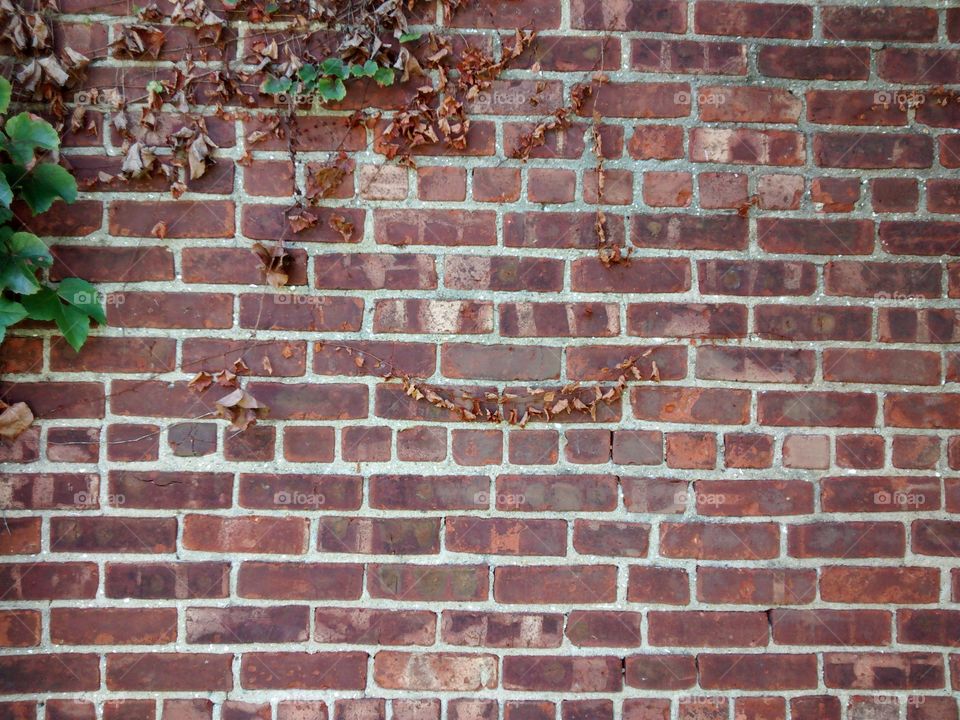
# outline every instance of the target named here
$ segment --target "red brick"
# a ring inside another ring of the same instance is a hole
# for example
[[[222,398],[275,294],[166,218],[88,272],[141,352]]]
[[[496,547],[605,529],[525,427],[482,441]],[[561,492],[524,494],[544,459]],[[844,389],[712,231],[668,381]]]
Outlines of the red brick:
[[[496,241],[495,214],[491,211],[417,210],[399,210],[377,209],[374,213],[375,237],[377,243],[397,246],[418,245],[451,246],[482,245],[494,245]]]
[[[815,306],[761,305],[755,309],[755,328],[761,337],[780,340],[866,340],[870,338],[872,313],[868,307],[834,307],[819,305]]]
[[[773,609],[770,616],[773,640],[776,644],[821,646],[828,645],[858,646],[867,645],[889,645],[891,641],[891,614],[883,610]]]
[[[952,255],[958,252],[957,240],[960,235],[960,223],[950,222],[916,221],[912,222],[896,221],[885,221],[880,223],[879,237],[883,248],[888,252],[895,254],[934,255]]]
[[[793,253],[827,255],[847,255],[870,254],[874,246],[874,226],[871,221],[861,220],[787,219],[782,218],[775,221],[762,217],[757,224],[758,240],[761,247],[769,253]]]
[[[796,123],[799,119],[802,102],[789,91],[777,88],[767,88],[743,86],[701,86],[698,91],[698,101],[701,119],[705,121],[737,122]]]
[[[458,601],[462,602],[486,600],[489,592],[487,567],[474,565],[391,565],[377,564],[369,566],[367,573],[367,586],[371,597],[391,599],[399,601]]]
[[[7,694],[73,693],[98,690],[100,683],[99,659],[97,655],[81,653],[70,654],[70,664],[63,662],[58,654],[8,655],[0,656],[0,692]]]
[[[627,264],[618,264],[607,267],[597,258],[581,258],[573,261],[571,268],[572,285],[573,291],[586,292],[660,293],[682,292],[689,289],[691,284],[691,272],[689,262],[686,258],[633,259]],[[517,307],[523,308],[536,305],[525,303],[516,303]],[[634,242],[642,241],[635,236]],[[551,307],[544,304],[538,307]],[[551,306],[560,307],[557,303]]]
[[[344,427],[341,432],[341,458],[348,462],[382,462],[390,460],[392,452],[392,431],[390,427],[353,425],[349,427]]]
[[[936,10],[926,8],[888,7],[863,8],[851,6],[823,8],[823,31],[826,38],[864,41],[869,40],[878,40],[896,42],[929,42],[935,40],[937,34],[938,20]]]
[[[704,516],[727,516],[734,517],[767,516],[810,514],[814,511],[814,488],[811,483],[801,480],[717,480],[705,481],[697,480],[694,485],[697,514]]]
[[[41,640],[41,620],[40,613],[35,610],[2,610],[0,614],[0,647],[8,648],[15,647],[29,647],[39,645]]]
[[[824,653],[824,684],[830,688],[893,690],[906,689],[936,689],[944,687],[944,676],[943,657],[936,653],[895,653]]]
[[[174,280],[174,261],[172,252],[167,248],[160,246],[145,246],[132,248],[116,247],[66,245],[55,245],[50,248],[55,263],[50,271],[52,280],[58,281],[68,277],[81,277],[91,282],[129,282]]]
[[[797,720],[841,720],[841,706],[839,698],[832,696],[807,696],[791,698],[790,703],[791,716]]]
[[[672,432],[666,434],[666,440],[665,445],[667,466],[671,468],[690,469],[712,469],[716,466],[717,452],[716,436],[712,433],[694,432]]]
[[[817,659],[815,654],[782,654],[767,653],[746,655],[730,654],[702,654],[698,656],[701,688],[708,689],[787,690],[816,688],[817,684]]]
[[[632,158],[640,160],[649,159],[658,159],[663,160],[679,158],[683,156],[683,128],[678,126],[660,125],[640,125],[635,127],[627,146],[628,153]]]
[[[740,559],[754,560],[777,557],[779,553],[779,528],[773,523],[738,524],[732,523],[671,523],[662,523],[660,530],[660,542],[661,554],[665,557],[690,558],[711,560]]]
[[[767,210],[794,210],[799,209],[804,190],[804,178],[798,175],[786,174],[766,174],[760,176],[757,182],[757,196],[760,208]]]
[[[447,610],[443,614],[441,633],[444,641],[451,644],[476,647],[519,648],[551,648],[560,646],[563,636],[564,616],[559,614],[511,613]]]
[[[918,435],[894,435],[892,443],[892,463],[894,468],[911,469],[931,469],[937,466],[940,456],[941,442],[939,437]]]
[[[695,27],[697,32],[706,34],[772,38],[777,37],[803,39],[811,37],[813,17],[812,11],[809,7],[770,3],[759,4],[738,2],[721,2],[717,0],[700,0],[695,7]]]
[[[933,159],[933,150],[932,139],[924,136],[887,133],[819,133],[814,138],[813,151],[816,164],[823,167],[875,169],[898,168],[929,168]]]
[[[724,452],[724,463],[726,467],[757,469],[768,468],[773,464],[773,436],[756,433],[726,433],[723,438]]]
[[[560,379],[560,363],[562,351],[560,347],[543,347],[520,345],[502,345],[496,346],[460,343],[443,345],[441,357],[441,372],[447,377],[465,379],[525,380],[537,380]]]
[[[362,690],[366,684],[368,654],[364,652],[321,652],[317,653],[295,652],[254,652],[242,654],[240,662],[240,684],[245,689],[255,689]]]
[[[873,427],[877,412],[877,399],[875,395],[863,393],[800,392],[766,391],[758,393],[758,413],[760,423],[764,425],[781,426],[843,427]]]
[[[632,303],[627,306],[628,334],[646,337],[707,338],[719,338],[742,337],[746,335],[747,317],[746,308],[741,305],[730,304],[666,303]]]
[[[712,388],[705,389],[677,387],[635,387],[630,395],[634,414],[638,419],[665,422],[713,424],[744,424],[748,422],[750,395],[749,391]]]
[[[323,552],[358,554],[411,555],[437,554],[439,550],[440,520],[435,518],[373,518],[324,516],[319,523],[318,551]]]
[[[868,48],[848,46],[816,46],[762,45],[758,55],[758,68],[763,75],[808,80],[818,79],[842,81],[847,80],[867,80],[870,72],[870,53]]]
[[[75,645],[121,645],[125,644],[142,645],[167,644],[175,641],[177,636],[177,613],[175,608],[56,608],[51,611],[50,624],[51,641],[56,644]]]
[[[572,202],[574,198],[576,176],[573,171],[565,170],[531,169],[528,173],[527,187],[528,191],[528,201],[539,203],[561,203]]]
[[[51,517],[50,535],[53,552],[124,553],[172,553],[176,548],[177,518],[160,518],[108,516],[100,517]]]
[[[233,656],[208,653],[150,653],[150,663],[143,663],[142,653],[119,653],[106,655],[106,680],[108,689],[118,691],[191,691],[230,690],[233,686],[231,663]]]
[[[766,614],[761,612],[664,611],[651,611],[648,615],[648,642],[653,646],[686,647],[759,647],[768,645],[768,623]]]
[[[239,506],[258,509],[313,510],[320,508],[327,510],[356,510],[361,506],[362,490],[361,477],[354,475],[325,475],[309,474],[241,473],[239,480]]]
[[[799,133],[782,130],[760,130],[741,128],[732,129],[699,127],[691,130],[690,137],[690,159],[695,162],[726,163],[756,165],[793,166],[803,165],[805,159],[805,138]]]
[[[648,551],[650,526],[644,523],[611,522],[603,521],[577,520],[574,526],[573,545],[578,553],[589,555],[636,557],[645,557]]]
[[[595,227],[596,213],[544,212],[532,213],[506,213],[503,219],[503,237],[505,247],[540,248],[587,248],[594,250],[598,241]],[[608,243],[612,245],[623,245],[625,241],[625,228],[623,216],[606,213],[606,230]]]
[[[503,684],[506,689],[578,692],[615,692],[621,690],[622,684],[619,659],[611,657],[512,656],[504,657]]]
[[[871,602],[905,604],[937,603],[940,593],[940,571],[935,568],[909,567],[868,567],[844,565],[823,567],[821,572],[820,589],[822,600],[829,602],[860,604],[868,597]]]
[[[436,634],[436,617],[432,611],[403,611],[331,607],[316,609],[314,634],[317,641],[323,643],[392,645],[432,645]]]
[[[692,194],[692,177],[690,173],[684,172],[651,171],[644,173],[643,182],[643,197],[646,204],[655,207],[685,207],[690,205]]]
[[[559,456],[559,433],[555,430],[543,430],[526,429],[511,431],[509,435],[509,463],[519,465],[547,465],[556,463]]]
[[[307,522],[300,518],[278,518],[262,516],[226,517],[210,515],[187,515],[184,519],[182,543],[185,549],[224,553],[247,553],[254,552],[282,554],[299,554],[305,551]]]
[[[645,654],[626,656],[625,661],[625,681],[628,686],[643,689],[668,690],[679,690],[693,687],[697,680],[697,671],[694,657],[690,655],[676,654]],[[646,716],[641,715],[639,720],[645,720]],[[666,708],[669,714],[669,700]],[[651,718],[658,716],[652,714]]]
[[[836,464],[840,467],[859,469],[877,469],[883,467],[885,460],[885,440],[881,437],[869,435],[844,434],[836,437]]]
[[[718,172],[716,173],[700,173],[698,177],[700,204],[704,209],[725,209],[738,208],[748,201],[748,178],[746,174],[738,173]]]
[[[595,603],[612,602],[616,595],[617,567],[610,565],[570,565],[566,566],[502,566],[495,569],[494,596],[498,602],[509,604],[540,604]]]
[[[631,44],[631,57],[630,61],[632,69],[646,72],[692,74],[731,75],[746,75],[746,49],[744,45],[732,42],[709,42],[686,40],[656,40],[645,38],[633,40]]]
[[[696,377],[710,380],[726,380],[742,382],[810,383],[813,379],[816,363],[816,359],[812,352],[801,350],[784,350],[769,348],[744,348],[713,346],[702,346],[697,349],[696,364]]]
[[[853,262],[837,261],[828,263],[825,268],[825,286],[829,294],[890,299],[930,297],[940,297],[941,291],[940,266],[927,263],[903,263]],[[891,287],[897,290],[891,292]]]
[[[490,478],[485,476],[469,476],[449,475],[435,476],[413,475],[373,475],[370,479],[370,507],[386,509],[423,510],[474,510],[489,507],[490,495]]]
[[[587,511],[600,512],[613,510],[617,503],[617,477],[612,475],[565,474],[543,475],[516,475],[502,474],[496,478],[496,505],[498,509],[529,511]]]
[[[232,505],[233,473],[223,473],[157,471],[111,470],[108,475],[110,496],[123,497],[123,506],[133,508],[178,509],[199,509],[228,508]]]
[[[941,370],[939,353],[908,350],[885,350],[825,349],[823,359],[824,379],[830,381],[860,383],[914,385],[936,385],[940,383]]]
[[[811,188],[811,198],[816,209],[821,212],[831,213],[852,212],[855,208],[860,196],[860,180],[853,178],[814,178]]]
[[[484,167],[473,168],[472,174],[473,184],[473,199],[480,202],[494,202],[501,203],[514,202],[520,198],[520,171],[514,168]]]
[[[917,209],[919,193],[916,179],[910,178],[875,178],[870,180],[870,185],[873,211],[878,212],[909,212]]]
[[[190,643],[217,644],[256,643],[287,643],[307,641],[309,634],[309,609],[305,606],[247,607],[235,606],[223,608],[189,607],[186,612],[186,640]]]
[[[239,597],[262,599],[314,600],[357,600],[362,592],[363,565],[308,563],[243,562],[240,567],[237,584]]]
[[[231,238],[235,234],[234,207],[233,202],[207,200],[200,202],[140,202],[115,200],[111,202],[109,210],[109,226],[111,235],[131,237],[150,237],[157,222],[164,222],[166,226],[165,236],[169,238]]]
[[[498,661],[495,655],[443,653],[418,654],[395,651],[379,651],[374,658],[374,679],[379,686],[390,689],[448,691],[475,691],[495,688],[498,684]]]
[[[500,304],[499,311],[500,332],[502,337],[609,337],[619,335],[619,316],[616,305],[609,303],[546,303],[510,302]],[[620,285],[624,284],[623,278],[631,278],[622,274],[612,280]],[[589,260],[590,267],[601,268],[599,261]],[[589,287],[592,279],[588,277],[582,277],[585,287]],[[596,288],[594,292],[607,291],[606,288]],[[645,282],[640,277],[630,281]],[[670,282],[677,282],[671,278]]]
[[[578,112],[588,117],[597,112],[604,117],[637,118],[674,118],[685,117],[690,114],[690,105],[683,100],[689,97],[690,87],[688,83],[676,82],[648,82],[644,83],[608,83],[603,85],[601,93],[596,87]]]
[[[227,597],[228,593],[230,567],[228,563],[212,562],[166,563],[125,563],[109,562],[106,567],[106,596],[112,598],[165,599],[220,598]]]
[[[905,550],[905,537],[904,528],[901,524],[892,522],[871,522],[847,521],[845,522],[817,522],[800,525],[794,525],[788,528],[788,553],[791,557],[810,558],[820,557],[851,558],[903,557]]]
[[[594,3],[584,0],[574,0],[571,4],[571,15],[572,27],[580,29],[598,30],[682,33],[686,30],[686,9],[683,3],[676,0],[645,0],[633,5],[625,6],[611,0]]]
[[[402,290],[421,290],[437,288],[437,277],[434,258],[428,255],[399,253],[326,253],[315,255],[315,286],[324,289],[349,290],[370,290],[379,289]]]
[[[697,599],[705,603],[763,605],[790,605],[811,603],[816,597],[816,569],[725,568],[721,567],[702,566],[697,569]]]
[[[814,123],[832,125],[879,125],[890,126],[905,125],[907,121],[906,107],[896,102],[883,102],[885,94],[867,90],[855,91],[812,90],[807,92],[807,118]]]
[[[419,167],[417,171],[418,195],[421,200],[434,201],[463,201],[466,197],[466,170],[462,168],[450,167]]]
[[[698,260],[699,287],[702,294],[713,294],[743,296],[810,295],[816,290],[817,278],[816,268],[812,264],[804,262],[720,260]]]
[[[446,446],[447,440],[446,428],[423,427],[400,429],[397,434],[397,455],[399,460],[415,462],[442,461],[446,458],[447,452]]]
[[[113,296],[117,301],[107,303],[108,324],[126,327],[171,328],[230,328],[233,323],[233,298],[225,294],[197,293],[123,292]]]
[[[603,429],[584,429],[580,430],[567,430],[564,435],[565,441],[565,457],[568,462],[580,464],[604,464],[610,461],[611,453],[611,431]]]
[[[480,334],[490,332],[492,328],[493,303],[474,301],[396,299],[397,300],[376,300],[374,315],[374,331],[381,333],[427,333]]]

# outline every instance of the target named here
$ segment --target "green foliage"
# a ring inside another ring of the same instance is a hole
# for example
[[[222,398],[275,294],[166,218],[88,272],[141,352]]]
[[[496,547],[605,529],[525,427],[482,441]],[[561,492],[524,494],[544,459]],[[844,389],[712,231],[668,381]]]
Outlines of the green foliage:
[[[395,80],[394,70],[369,59],[363,64],[346,64],[339,58],[331,57],[318,64],[307,64],[301,67],[297,73],[296,78],[268,76],[260,85],[260,92],[277,96],[285,95],[291,93],[298,97],[309,97],[316,98],[323,102],[337,102],[344,99],[347,91],[346,82],[357,78],[371,78],[382,87],[392,85]],[[411,35],[410,39],[416,39]]]
[[[86,341],[91,319],[104,324],[106,319],[97,291],[89,282],[75,278],[66,279],[54,287],[42,278],[42,272],[53,264],[53,259],[45,243],[32,233],[17,230],[8,224],[14,218],[10,207],[16,197],[21,197],[35,215],[47,211],[57,198],[71,204],[77,197],[77,183],[66,169],[54,163],[42,162],[36,153],[57,150],[60,140],[53,127],[43,119],[25,112],[6,120],[0,133],[0,151],[9,162],[0,163],[0,343],[8,327],[26,318],[55,322],[69,344],[76,350]],[[0,78],[0,115],[9,108],[11,88],[7,80]]]

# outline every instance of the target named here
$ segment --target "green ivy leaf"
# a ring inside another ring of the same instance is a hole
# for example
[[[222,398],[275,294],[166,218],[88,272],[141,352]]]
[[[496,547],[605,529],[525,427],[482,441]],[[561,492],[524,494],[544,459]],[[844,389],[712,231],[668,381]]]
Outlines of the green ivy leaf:
[[[50,163],[43,163],[36,166],[18,182],[18,188],[22,196],[35,215],[47,211],[57,198],[61,198],[69,204],[74,202],[77,197],[77,187],[75,179],[66,169],[61,166]]]
[[[422,34],[418,32],[408,32],[400,35],[399,40],[400,43],[405,43],[415,41],[421,38]]]
[[[22,295],[31,295],[40,290],[41,286],[36,276],[36,269],[25,262],[16,260],[8,260],[0,272],[0,289],[8,289]]]
[[[288,92],[293,82],[288,77],[277,78],[273,76],[269,76],[262,83],[259,88],[260,92],[267,94],[276,94]]]
[[[348,71],[340,58],[328,58],[320,65],[320,73],[325,76],[331,76],[340,79],[346,79],[348,76]]]
[[[71,306],[67,306],[60,304],[61,312],[55,319],[57,325],[64,337],[75,351],[79,351],[89,335],[89,318],[80,310]]]
[[[62,304],[53,289],[49,287],[45,287],[35,294],[21,298],[21,303],[28,313],[28,317],[35,320],[46,321],[54,320],[59,315]]]
[[[78,278],[66,278],[58,286],[57,293],[61,299],[95,320],[101,324],[106,324],[107,320],[100,299],[100,295],[93,285],[86,281]]]
[[[326,101],[341,101],[346,95],[346,88],[343,82],[340,78],[329,78],[325,77],[317,81],[316,85],[316,89],[321,98]]]
[[[0,172],[0,203],[4,208],[8,208],[12,202],[13,198],[13,192],[4,174]],[[0,222],[4,222],[6,220],[0,220]]]
[[[373,76],[374,81],[381,87],[392,85],[394,81],[394,71],[392,68],[384,67],[378,67],[378,68]]]
[[[56,130],[45,120],[29,113],[24,112],[6,120],[5,129],[8,139],[5,149],[15,164],[26,166],[33,160],[35,149],[53,150],[59,146],[59,140]]]
[[[72,306],[63,304],[55,291],[49,287],[44,287],[37,294],[22,297],[22,303],[30,318],[43,321],[54,321],[67,341],[75,350],[79,350],[87,338],[89,331],[89,317],[77,308]]]
[[[298,72],[298,76],[300,80],[307,84],[310,84],[314,82],[318,76],[316,67],[310,64],[307,64],[300,68]]]
[[[52,265],[53,260],[49,250],[45,243],[34,234],[27,232],[15,232],[7,239],[6,243],[12,256],[16,259],[28,262],[38,267],[48,267]]]
[[[0,297],[0,329],[3,329],[14,324],[27,317],[27,312],[21,303]]]
[[[5,77],[0,77],[0,114],[6,113],[9,106],[12,93],[12,87],[9,81]]]
[[[0,224],[6,223],[13,218],[13,213],[8,208],[4,207],[0,207]],[[0,176],[2,176],[1,172]]]

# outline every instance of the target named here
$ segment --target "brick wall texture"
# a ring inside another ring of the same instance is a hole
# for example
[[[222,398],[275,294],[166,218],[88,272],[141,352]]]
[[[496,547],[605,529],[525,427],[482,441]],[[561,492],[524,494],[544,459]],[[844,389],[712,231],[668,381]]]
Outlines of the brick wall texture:
[[[467,148],[419,147],[414,169],[386,162],[372,127],[348,130],[342,119],[358,108],[401,109],[417,84],[352,91],[343,103],[299,119],[293,164],[283,141],[249,142],[257,115],[208,118],[217,164],[177,202],[155,181],[105,182],[99,171],[117,172],[122,155],[106,109],[90,108],[99,132],[69,135],[63,155],[85,182],[80,201],[27,222],[55,248],[54,278],[85,276],[108,293],[109,327],[98,328],[78,355],[47,326],[15,328],[1,350],[4,401],[28,401],[39,421],[2,452],[0,555],[0,718],[22,720],[494,720],[957,720],[960,679],[960,318],[960,99],[960,8],[947,1],[842,4],[661,0],[468,0],[446,25],[431,6],[420,25],[495,48],[519,26],[538,30],[538,41],[475,102]],[[471,422],[406,395],[385,367],[423,378],[450,396],[580,384],[607,392],[628,358],[640,358],[622,399],[527,424]],[[93,57],[91,87],[123,86],[134,99],[152,78],[166,78],[192,37],[182,29],[157,62],[114,59],[104,50],[133,11],[131,2],[62,1],[61,30]],[[217,371],[242,358],[250,370],[243,387],[270,407],[270,417],[240,434],[212,415],[223,388],[194,393],[186,385],[199,370]],[[296,179],[343,147],[357,165],[333,197],[320,201],[318,226],[293,235],[283,219]],[[525,164],[511,155],[520,138],[599,72],[606,74],[565,131],[550,133]],[[294,259],[287,289],[266,285],[250,246],[283,237]],[[601,264],[594,225],[600,209],[609,243],[633,248],[629,263]],[[242,23],[226,59],[241,60],[265,29]],[[592,125],[601,135],[606,187],[599,198]],[[347,241],[327,223],[334,214],[355,224]]]

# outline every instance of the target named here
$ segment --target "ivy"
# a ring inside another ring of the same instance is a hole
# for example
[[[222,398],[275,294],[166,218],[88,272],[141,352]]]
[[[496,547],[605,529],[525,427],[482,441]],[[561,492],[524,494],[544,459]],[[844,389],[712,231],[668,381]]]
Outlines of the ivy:
[[[346,81],[368,77],[382,87],[393,85],[395,81],[395,73],[392,68],[382,65],[373,60],[367,60],[362,63],[345,63],[341,58],[330,57],[317,64],[304,64],[297,72],[295,77],[269,75],[261,84],[259,90],[266,94],[273,95],[279,102],[284,95],[292,94],[297,98],[315,98],[322,102],[338,102],[344,99],[347,92]]]
[[[25,112],[6,119],[0,134],[0,151],[8,161],[0,164],[0,343],[4,338],[8,327],[26,318],[54,322],[73,349],[79,349],[86,340],[91,320],[104,324],[106,318],[96,290],[89,282],[71,277],[54,286],[42,279],[43,272],[53,265],[53,259],[45,243],[35,235],[11,226],[14,217],[11,207],[16,197],[21,198],[35,215],[47,211],[58,198],[70,204],[77,199],[77,185],[70,173],[60,165],[42,161],[43,154],[59,149],[59,138],[55,129],[43,119]],[[5,115],[9,107],[12,87],[6,79],[0,77],[0,115]]]

